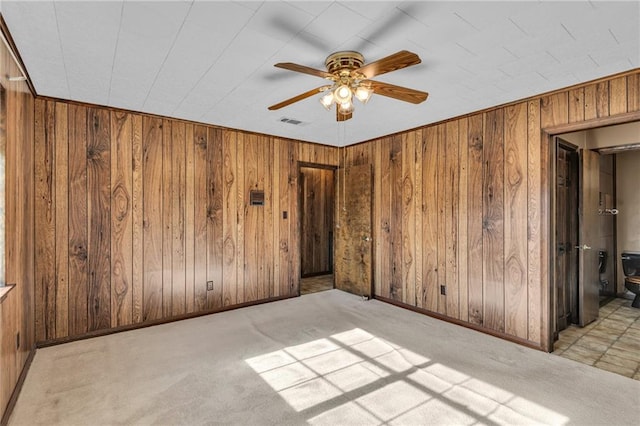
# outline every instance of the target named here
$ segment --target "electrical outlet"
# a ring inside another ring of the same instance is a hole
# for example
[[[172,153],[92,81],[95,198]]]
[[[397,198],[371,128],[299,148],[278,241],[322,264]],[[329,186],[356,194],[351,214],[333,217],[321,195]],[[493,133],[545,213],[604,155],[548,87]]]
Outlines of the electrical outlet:
[[[212,291],[214,286],[213,285],[213,281],[207,281],[207,291]]]
[[[441,285],[440,288],[440,294],[442,295],[446,295],[446,287],[445,285]]]

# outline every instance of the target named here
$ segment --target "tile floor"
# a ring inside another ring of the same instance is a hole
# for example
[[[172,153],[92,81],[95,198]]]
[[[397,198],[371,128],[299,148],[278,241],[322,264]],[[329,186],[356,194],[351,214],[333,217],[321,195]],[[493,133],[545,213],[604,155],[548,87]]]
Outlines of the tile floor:
[[[559,340],[554,343],[554,354],[632,378],[640,381],[640,309],[630,307],[632,300],[616,298],[600,308],[598,319],[584,328],[571,326],[560,333]]]
[[[301,279],[300,290],[300,295],[314,293],[322,291],[329,290],[334,288],[333,281],[333,274],[325,275],[304,278]]]

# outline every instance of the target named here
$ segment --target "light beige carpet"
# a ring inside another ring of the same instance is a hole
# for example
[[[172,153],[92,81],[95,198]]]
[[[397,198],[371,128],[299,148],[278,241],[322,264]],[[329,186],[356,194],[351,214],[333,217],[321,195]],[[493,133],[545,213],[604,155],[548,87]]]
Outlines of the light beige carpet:
[[[9,425],[226,424],[251,425],[317,424],[335,425],[514,424],[637,424],[640,401],[640,382],[631,379],[518,345],[373,300],[367,301],[336,289],[297,298],[38,350]]]

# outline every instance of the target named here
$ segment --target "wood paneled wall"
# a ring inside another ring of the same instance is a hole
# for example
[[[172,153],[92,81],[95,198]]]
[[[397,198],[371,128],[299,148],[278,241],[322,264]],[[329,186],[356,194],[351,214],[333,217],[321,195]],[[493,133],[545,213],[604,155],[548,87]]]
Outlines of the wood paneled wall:
[[[84,335],[91,332],[213,311],[251,302],[297,295],[300,276],[298,190],[298,161],[337,165],[338,149],[116,110],[38,98],[35,107],[36,228],[38,232],[36,259],[36,337],[39,342]],[[251,189],[265,190],[265,206],[250,206],[248,197]],[[207,291],[207,281],[212,281],[212,289]]]
[[[302,204],[301,211],[301,270],[302,276],[329,272],[333,271],[332,257],[333,243],[333,227],[335,188],[334,181],[334,170],[303,167],[300,174],[301,180],[301,200]]]
[[[24,81],[9,81],[9,77],[17,77],[21,75],[17,66],[4,44],[0,42],[0,84],[5,88],[6,102],[6,110],[5,135],[6,139],[5,164],[5,250],[6,282],[15,286],[6,296],[2,303],[0,319],[0,346],[2,350],[0,354],[0,419],[5,414],[5,410],[21,373],[31,353],[35,349],[34,330],[34,232],[33,221],[34,216],[33,129],[34,119],[33,114],[34,98]]]
[[[549,148],[541,130],[554,126],[616,115],[640,110],[640,72],[567,90],[349,147],[344,157],[347,165],[374,164],[374,279],[377,296],[485,329],[492,332],[545,346],[548,311],[548,192]]]

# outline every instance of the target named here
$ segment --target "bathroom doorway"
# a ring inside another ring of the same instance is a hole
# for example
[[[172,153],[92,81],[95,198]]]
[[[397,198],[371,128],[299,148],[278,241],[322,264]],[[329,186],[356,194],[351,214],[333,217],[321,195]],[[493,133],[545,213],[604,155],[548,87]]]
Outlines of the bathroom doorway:
[[[563,294],[552,294],[555,325],[554,354],[640,380],[640,360],[637,355],[640,345],[640,310],[631,306],[633,295],[624,286],[625,277],[622,271],[621,255],[623,251],[640,251],[640,193],[637,189],[637,183],[640,179],[640,121],[558,135],[564,144],[579,150],[591,151],[597,160],[598,174],[594,184],[596,223],[590,226],[596,231],[588,250],[578,236],[579,243],[575,245],[576,262],[579,268],[582,254],[591,252],[591,265],[596,271],[597,293],[588,299],[594,304],[594,319],[590,322],[582,322],[570,314],[563,323]],[[554,207],[557,250],[566,249],[568,245],[561,247],[562,231],[558,228],[564,207],[560,194],[556,193]],[[565,272],[558,254],[554,259],[554,289],[564,287],[559,281]],[[556,153],[557,159],[555,165],[559,178],[564,155],[559,144]],[[577,310],[584,309],[584,295],[577,292]],[[570,287],[569,294],[579,287],[582,277],[578,276],[578,281],[575,285],[568,281],[563,284]],[[587,225],[578,221],[578,233],[582,232]],[[565,255],[570,269],[574,263],[570,255]],[[584,208],[577,191],[579,211]],[[557,177],[558,191],[562,189]],[[583,256],[583,261],[587,263],[587,257]],[[573,310],[576,305],[569,305]]]

